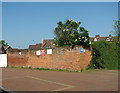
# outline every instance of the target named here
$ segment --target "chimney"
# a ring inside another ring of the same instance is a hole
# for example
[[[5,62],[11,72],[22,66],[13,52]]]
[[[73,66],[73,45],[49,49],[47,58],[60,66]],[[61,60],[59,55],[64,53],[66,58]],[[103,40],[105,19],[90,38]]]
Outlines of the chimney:
[[[42,45],[42,47],[45,43],[45,40],[43,40]]]
[[[111,37],[111,34],[109,34],[109,37]]]
[[[95,35],[95,38],[100,38],[100,36],[99,35]]]

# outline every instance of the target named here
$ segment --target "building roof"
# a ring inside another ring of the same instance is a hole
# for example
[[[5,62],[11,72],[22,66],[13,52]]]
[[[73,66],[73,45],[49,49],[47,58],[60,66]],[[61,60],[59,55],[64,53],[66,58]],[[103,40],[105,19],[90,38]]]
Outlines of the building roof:
[[[4,46],[4,49],[7,50],[9,48],[11,48],[11,46],[7,45],[9,46]]]
[[[4,49],[3,48],[2,44],[0,44],[0,50]]]
[[[17,48],[11,48],[14,50],[20,50]]]
[[[35,50],[36,45],[29,45],[29,49],[31,50]]]
[[[113,39],[113,37],[110,38],[110,37],[100,37],[100,40],[106,40],[108,38],[110,39],[111,42]]]
[[[35,45],[29,45],[29,50],[38,50],[42,48],[42,43],[39,43]]]
[[[94,37],[90,37],[90,41],[93,42],[94,41]]]
[[[50,48],[56,47],[52,44],[54,43],[54,39],[46,39],[48,40],[43,40],[43,44],[42,47],[43,49]]]
[[[101,36],[99,35],[95,35],[96,38],[99,38]]]
[[[5,50],[6,49],[10,46],[4,46]]]
[[[99,40],[106,40],[107,37],[100,37]]]
[[[42,43],[37,44],[35,46],[36,51],[37,50],[42,48]]]
[[[3,54],[4,50],[4,48],[2,44],[0,44],[0,54]]]
[[[113,42],[114,38],[115,37],[111,36],[111,34],[108,36],[104,37],[100,37],[100,35],[94,35],[96,36],[94,37],[90,37],[90,41],[93,42],[94,42],[95,37],[96,38],[98,40],[107,40],[105,39],[109,38],[111,42],[112,40]]]

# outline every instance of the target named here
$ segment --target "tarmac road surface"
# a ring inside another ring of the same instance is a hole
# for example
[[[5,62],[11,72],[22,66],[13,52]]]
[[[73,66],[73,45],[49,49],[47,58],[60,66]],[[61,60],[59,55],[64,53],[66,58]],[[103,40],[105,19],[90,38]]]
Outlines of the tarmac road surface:
[[[2,87],[3,87],[9,90],[17,92],[18,91],[45,91],[49,92],[58,91],[118,91],[118,71],[116,70],[105,70],[90,72],[66,72],[54,71],[36,70],[27,69],[9,68],[2,68]]]

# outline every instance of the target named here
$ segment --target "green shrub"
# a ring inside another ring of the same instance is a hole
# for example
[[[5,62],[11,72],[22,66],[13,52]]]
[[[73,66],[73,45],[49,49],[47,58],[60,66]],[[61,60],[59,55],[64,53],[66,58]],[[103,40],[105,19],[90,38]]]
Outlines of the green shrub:
[[[84,70],[82,66],[81,71],[82,73]]]
[[[92,57],[89,67],[88,65],[88,70],[89,68],[102,69],[106,69],[104,68],[109,69],[118,69],[118,48],[120,44],[119,44],[115,42],[100,41],[98,41],[93,44],[92,45],[93,48],[92,53]]]

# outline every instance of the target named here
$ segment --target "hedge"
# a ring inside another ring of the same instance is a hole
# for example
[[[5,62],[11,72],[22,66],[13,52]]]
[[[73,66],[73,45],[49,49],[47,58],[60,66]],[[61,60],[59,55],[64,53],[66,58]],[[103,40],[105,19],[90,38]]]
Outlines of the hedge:
[[[90,64],[89,66],[88,64],[88,70],[89,68],[102,69],[118,69],[118,60],[119,56],[118,58],[119,53],[118,49],[120,46],[120,44],[116,42],[109,42],[102,40],[103,41],[98,41],[93,43],[92,46],[93,50],[92,48],[92,58]]]

